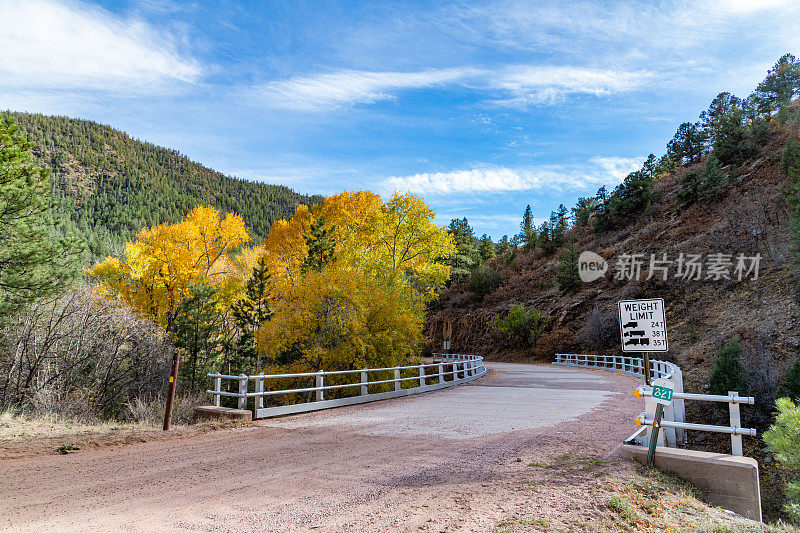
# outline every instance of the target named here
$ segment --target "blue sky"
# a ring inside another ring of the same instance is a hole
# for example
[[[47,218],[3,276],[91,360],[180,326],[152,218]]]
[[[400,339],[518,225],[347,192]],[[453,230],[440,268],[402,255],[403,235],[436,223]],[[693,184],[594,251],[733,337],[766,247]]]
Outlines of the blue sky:
[[[561,203],[571,206],[578,196],[592,195],[602,185],[615,186],[651,152],[660,156],[680,121],[694,120],[720,90],[746,97],[778,57],[787,51],[800,55],[800,3],[795,0],[676,2],[301,2],[179,2],[175,1],[81,2],[62,0],[0,0],[0,108],[85,118],[112,125],[140,139],[180,150],[191,158],[230,175],[287,185],[301,192],[326,194],[366,188],[387,196],[395,189],[418,192],[437,211],[440,223],[466,215],[477,232],[497,237],[515,234],[527,203],[540,221]]]

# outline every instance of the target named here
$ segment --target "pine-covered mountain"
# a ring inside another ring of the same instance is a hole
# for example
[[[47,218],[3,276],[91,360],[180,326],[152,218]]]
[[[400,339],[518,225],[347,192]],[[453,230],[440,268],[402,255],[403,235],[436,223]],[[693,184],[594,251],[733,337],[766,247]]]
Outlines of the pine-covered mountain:
[[[9,112],[30,144],[36,163],[49,169],[52,174],[53,197],[57,202],[65,228],[85,238],[92,259],[118,251],[125,242],[133,240],[141,228],[167,222],[175,222],[198,204],[212,205],[225,212],[235,212],[242,215],[253,239],[257,241],[264,237],[273,221],[291,217],[298,205],[319,202],[322,197],[299,194],[284,186],[264,184],[230,177],[194,162],[178,152],[134,139],[123,132],[91,121],[58,116]]]

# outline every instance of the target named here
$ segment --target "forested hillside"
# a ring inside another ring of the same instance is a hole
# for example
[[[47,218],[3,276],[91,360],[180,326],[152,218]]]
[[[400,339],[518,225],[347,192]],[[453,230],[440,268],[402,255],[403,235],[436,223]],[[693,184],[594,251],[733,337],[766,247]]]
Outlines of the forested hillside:
[[[24,113],[9,113],[31,145],[35,162],[51,171],[53,192],[65,228],[85,237],[91,258],[97,258],[120,251],[125,242],[133,241],[141,228],[167,222],[176,222],[198,204],[212,205],[223,212],[235,212],[242,215],[252,237],[257,241],[265,237],[272,222],[278,219],[290,218],[298,205],[318,202],[322,198],[298,194],[287,187],[253,182],[229,177],[194,162],[176,151],[133,139],[123,132],[91,121]]]

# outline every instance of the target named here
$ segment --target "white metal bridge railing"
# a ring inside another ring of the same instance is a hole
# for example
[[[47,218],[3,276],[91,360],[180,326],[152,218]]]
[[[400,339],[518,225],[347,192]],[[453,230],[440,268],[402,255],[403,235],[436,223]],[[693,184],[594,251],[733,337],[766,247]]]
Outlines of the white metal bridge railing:
[[[336,371],[281,374],[238,375],[208,374],[214,381],[214,389],[205,391],[212,396],[214,405],[219,406],[221,397],[236,397],[238,409],[247,409],[248,399],[253,398],[254,418],[263,418],[318,410],[410,395],[441,389],[478,379],[486,373],[482,357],[475,355],[453,354],[434,354],[434,363],[380,368]],[[265,406],[265,397],[299,393],[313,393],[313,400],[289,405]],[[304,379],[314,382],[313,386],[271,390],[264,385],[279,379]],[[358,395],[325,400],[326,391],[348,390],[357,389]],[[352,376],[359,378],[355,382],[330,384],[331,377]],[[232,380],[237,383],[236,392],[223,390],[223,380]],[[392,384],[389,391],[370,393],[370,386]],[[391,374],[391,379],[369,379],[378,373]],[[403,388],[405,382],[419,382],[416,386]],[[404,372],[411,375],[401,376]]]
[[[729,391],[728,396],[684,393],[681,369],[676,365],[666,361],[650,360],[652,378],[664,378],[672,381],[674,388],[672,406],[665,406],[664,415],[658,427],[665,429],[658,434],[658,445],[675,447],[679,441],[686,445],[686,431],[691,430],[731,434],[732,455],[743,456],[742,435],[756,437],[756,429],[741,428],[740,404],[754,404],[754,398],[739,396],[737,391]],[[643,359],[626,356],[609,356],[577,354],[556,354],[555,365],[594,368],[622,372],[635,377],[644,377]],[[685,422],[685,400],[704,401],[723,403],[728,403],[730,426],[720,426],[690,423]],[[656,403],[652,399],[652,387],[640,386],[634,392],[635,396],[645,400],[645,411],[635,418],[635,423],[641,427],[625,441],[647,445],[655,422]]]

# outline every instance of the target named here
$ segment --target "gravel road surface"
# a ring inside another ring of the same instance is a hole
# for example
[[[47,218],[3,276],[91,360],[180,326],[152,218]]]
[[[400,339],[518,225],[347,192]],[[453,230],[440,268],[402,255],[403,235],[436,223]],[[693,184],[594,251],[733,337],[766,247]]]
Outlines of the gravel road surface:
[[[487,363],[490,374],[466,385],[410,397],[262,421],[248,427],[224,430],[190,437],[112,447],[66,455],[0,460],[0,531],[491,531],[508,516],[567,513],[570,499],[591,504],[594,483],[576,467],[575,479],[542,479],[535,497],[519,488],[531,474],[531,462],[570,454],[623,469],[614,456],[622,440],[635,430],[632,419],[643,407],[631,394],[638,382],[628,376],[544,365]]]

